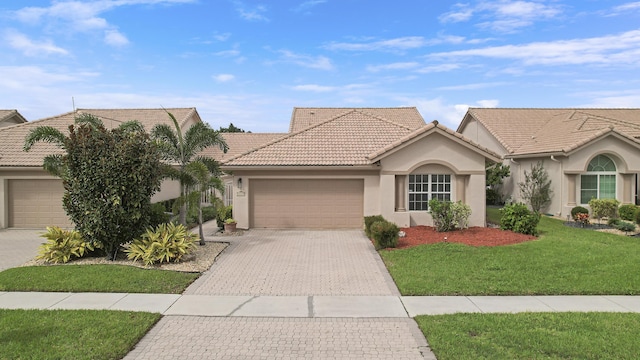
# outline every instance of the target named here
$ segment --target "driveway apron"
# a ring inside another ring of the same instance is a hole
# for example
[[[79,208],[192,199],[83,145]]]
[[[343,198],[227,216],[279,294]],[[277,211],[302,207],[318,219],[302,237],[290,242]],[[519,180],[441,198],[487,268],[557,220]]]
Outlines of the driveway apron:
[[[279,317],[212,317],[173,315],[164,317],[136,346],[124,359],[175,359],[179,358],[208,359],[297,359],[302,358],[331,359],[435,359],[416,323],[410,318],[344,318],[308,317],[297,318]],[[299,230],[250,230],[242,236],[219,238],[230,242],[230,246],[223,252],[211,268],[185,291],[187,295],[237,296],[398,296],[399,292],[371,243],[360,230],[333,230],[321,231]]]
[[[38,236],[43,232],[44,230],[0,229],[0,271],[10,268],[19,266],[33,259],[38,253],[38,246],[47,240]]]

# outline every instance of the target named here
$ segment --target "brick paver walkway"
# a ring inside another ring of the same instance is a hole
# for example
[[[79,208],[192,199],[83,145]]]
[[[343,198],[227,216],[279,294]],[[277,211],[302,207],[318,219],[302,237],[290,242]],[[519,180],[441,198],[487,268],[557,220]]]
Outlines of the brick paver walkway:
[[[347,359],[391,359],[395,360],[412,359],[421,360],[432,359],[426,343],[415,322],[411,319],[349,319],[339,318],[317,319],[282,318],[227,318],[205,317],[166,316],[155,326],[125,359],[155,360],[172,359]],[[420,350],[426,350],[427,356],[423,357]]]
[[[361,230],[321,231],[287,230],[256,230],[248,231],[244,236],[222,238],[231,240],[231,245],[217,260],[208,272],[188,289],[184,294],[205,295],[399,295],[398,291],[378,255]]]
[[[13,267],[18,266],[34,258],[38,253],[38,246],[47,240],[38,236],[45,230],[26,230],[4,229],[0,231],[0,271]]]

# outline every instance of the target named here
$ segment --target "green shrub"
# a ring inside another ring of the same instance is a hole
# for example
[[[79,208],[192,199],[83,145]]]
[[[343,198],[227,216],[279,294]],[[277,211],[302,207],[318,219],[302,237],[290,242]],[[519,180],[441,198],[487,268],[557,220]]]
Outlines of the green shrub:
[[[160,203],[151,204],[150,223],[150,227],[155,227],[160,224],[164,223],[168,223],[170,220],[170,215],[166,213],[166,208],[164,204]]]
[[[636,226],[634,223],[626,221],[619,221],[617,225],[614,227],[617,229],[624,232],[631,232],[636,230]]]
[[[382,220],[384,221],[377,221],[372,224],[370,228],[371,233],[373,238],[375,247],[377,250],[387,248],[393,248],[397,247],[399,235],[399,229],[397,225],[388,221]]]
[[[589,205],[592,211],[594,217],[599,220],[604,217],[609,218],[614,218],[618,217],[618,209],[619,201],[615,199],[594,199],[589,200]]]
[[[373,237],[371,231],[371,226],[376,222],[382,221],[386,221],[382,215],[375,215],[371,216],[364,216],[365,233],[368,238],[372,239]]]
[[[217,210],[215,206],[207,206],[202,208],[203,223],[204,222],[205,222],[215,219],[217,215]]]
[[[573,219],[577,221],[577,215],[580,214],[589,214],[589,210],[587,208],[580,206],[576,206],[571,209],[571,215]]]
[[[489,205],[498,205],[502,203],[502,196],[500,192],[496,189],[491,188],[487,188],[486,191],[486,204]]]
[[[637,207],[638,206],[631,204],[624,204],[619,207],[618,211],[619,215],[622,220],[630,221],[634,221],[635,211],[636,213]]]
[[[515,204],[505,205],[501,211],[501,229],[508,230],[520,233],[532,235],[537,235],[537,226],[540,219],[540,216],[530,211],[524,203],[516,203]]]
[[[232,206],[230,205],[228,206],[222,206],[218,207],[216,215],[216,218],[217,226],[221,228],[224,226],[224,221],[227,219],[232,218]]]
[[[73,258],[80,258],[101,247],[99,243],[90,242],[84,241],[80,233],[74,230],[68,231],[53,225],[53,227],[47,227],[47,232],[42,234],[41,237],[46,238],[47,242],[42,244],[39,248],[39,255],[35,258],[41,259],[47,262],[60,263],[65,263],[69,261]]]
[[[635,211],[634,215],[634,219],[636,224],[640,224],[640,208],[639,208]]]
[[[429,213],[431,214],[436,231],[440,232],[444,232],[467,227],[468,225],[468,219],[471,213],[471,210],[469,206],[459,201],[455,203],[448,201],[442,201],[435,199],[429,200]]]
[[[614,228],[619,225],[622,221],[618,218],[611,218],[607,221],[607,225],[614,227]]]
[[[195,249],[195,242],[199,237],[195,234],[190,232],[181,224],[177,225],[172,223],[158,225],[156,228],[148,228],[139,239],[134,240],[126,251],[129,259],[136,260],[141,260],[147,265],[165,262],[179,262],[184,255],[188,254]]]

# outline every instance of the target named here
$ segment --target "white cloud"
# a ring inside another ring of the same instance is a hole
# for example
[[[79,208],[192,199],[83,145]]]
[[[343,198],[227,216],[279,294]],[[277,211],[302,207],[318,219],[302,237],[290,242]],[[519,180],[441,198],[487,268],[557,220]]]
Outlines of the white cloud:
[[[445,86],[436,88],[439,90],[447,91],[470,90],[476,90],[486,88],[501,86],[510,84],[506,82],[489,82],[487,83],[475,83],[460,85]]]
[[[587,64],[604,64],[608,65],[621,64],[637,64],[640,53],[640,30],[633,30],[621,34],[590,38],[544,42],[537,42],[520,45],[508,45],[430,54],[431,58],[448,58],[481,57],[503,59],[518,60],[527,65],[564,65]]]
[[[128,42],[125,35],[118,32],[115,27],[109,24],[107,20],[99,16],[103,13],[118,7],[138,5],[167,5],[193,2],[196,0],[100,0],[96,1],[54,1],[52,5],[48,7],[26,7],[18,10],[12,13],[13,17],[17,20],[30,25],[38,25],[43,24],[46,28],[67,32],[90,32],[98,30],[105,31],[104,41],[108,44],[114,46],[121,46]]]
[[[415,62],[399,62],[395,63],[380,65],[370,65],[366,67],[366,70],[370,72],[376,72],[390,70],[406,70],[415,68],[419,66],[419,63]]]
[[[296,12],[309,13],[310,9],[316,6],[327,2],[327,0],[309,0],[304,2],[303,2],[297,6],[292,9],[293,12]]]
[[[443,14],[439,17],[440,22],[445,23],[453,23],[470,21],[475,15],[479,20],[478,27],[487,28],[499,32],[511,32],[532,25],[537,21],[554,18],[562,13],[561,7],[554,4],[545,4],[539,1],[522,1],[500,0],[498,1],[480,1],[474,6],[458,3],[453,6],[451,11]]]
[[[223,83],[223,82],[227,82],[231,81],[235,79],[235,76],[231,74],[217,74],[219,75],[214,75],[213,78],[215,81]]]
[[[379,51],[402,50],[420,48],[428,45],[429,43],[424,37],[418,36],[410,36],[372,42],[366,43],[338,43],[334,42],[324,46],[324,48],[331,50],[363,51]]]
[[[116,30],[108,30],[106,31],[105,32],[105,43],[111,46],[120,47],[120,46],[124,46],[129,44],[129,41],[126,36],[125,36],[118,31]]]
[[[334,91],[338,88],[330,86],[325,86],[314,84],[304,84],[306,85],[301,85],[293,86],[292,89],[297,91],[314,92],[329,92]]]
[[[55,45],[52,40],[36,41],[32,40],[26,35],[16,31],[7,30],[4,35],[5,40],[9,46],[21,52],[27,56],[35,56],[43,54],[46,55],[52,54],[67,55],[68,51]]]
[[[263,14],[267,12],[267,8],[263,5],[259,5],[249,8],[245,3],[241,1],[235,0],[233,2],[236,7],[236,10],[241,18],[248,21],[262,21],[266,22],[270,21],[268,17]]]
[[[437,120],[444,125],[455,130],[458,126],[467,111],[469,107],[496,107],[500,104],[498,100],[478,100],[473,104],[455,104],[449,103],[445,98],[437,97],[432,99],[416,98],[407,98],[401,99],[403,102],[412,106],[416,106],[426,122]]]
[[[613,16],[624,15],[628,14],[632,12],[640,11],[640,1],[636,2],[631,2],[616,6],[612,9],[610,13],[606,14],[606,16]]]
[[[423,67],[416,71],[419,73],[429,73],[446,72],[458,69],[460,68],[460,65],[456,64],[442,64],[438,65],[432,65]]]
[[[281,61],[294,64],[300,66],[314,69],[323,70],[333,70],[334,67],[330,59],[324,56],[314,56],[302,54],[297,54],[291,51],[287,50],[280,50],[279,52],[281,55]]]

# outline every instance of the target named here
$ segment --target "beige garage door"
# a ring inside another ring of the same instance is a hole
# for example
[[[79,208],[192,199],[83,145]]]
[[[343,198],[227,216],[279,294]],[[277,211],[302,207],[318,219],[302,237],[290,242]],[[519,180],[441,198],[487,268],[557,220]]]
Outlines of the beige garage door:
[[[322,180],[318,179],[308,180],[259,180],[250,180],[251,227],[258,228],[361,228],[363,223],[363,210],[364,180]]]
[[[72,225],[65,213],[62,206],[63,186],[61,180],[8,180],[8,186],[9,194],[8,199],[9,227],[22,228],[44,228],[48,226],[54,225],[62,227],[71,227]]]

